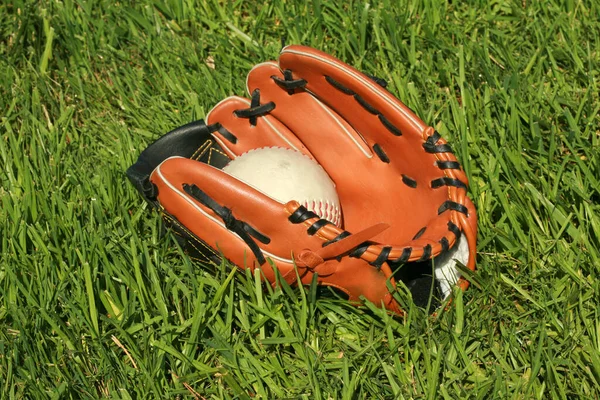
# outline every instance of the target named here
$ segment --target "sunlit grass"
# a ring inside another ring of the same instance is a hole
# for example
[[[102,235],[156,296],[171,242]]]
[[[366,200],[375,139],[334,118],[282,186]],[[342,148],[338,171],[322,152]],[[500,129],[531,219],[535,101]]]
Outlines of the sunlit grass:
[[[600,104],[598,100],[600,61],[600,7],[596,1],[497,1],[470,6],[463,2],[423,1],[401,6],[395,2],[351,3],[315,1],[237,2],[113,2],[109,1],[24,3],[19,0],[0,3],[0,391],[4,398],[267,398],[346,399],[371,398],[598,398],[600,382]],[[167,130],[202,117],[224,96],[244,93],[246,74],[254,64],[276,57],[283,41],[317,47],[366,72],[388,80],[388,88],[451,142],[471,181],[470,193],[479,211],[479,269],[468,292],[458,293],[453,306],[432,318],[408,304],[406,316],[395,320],[372,306],[356,308],[341,301],[317,297],[314,288],[263,290],[253,274],[236,273],[227,265],[203,269],[182,253],[171,234],[161,237],[160,215],[150,211],[123,175],[145,146]]]

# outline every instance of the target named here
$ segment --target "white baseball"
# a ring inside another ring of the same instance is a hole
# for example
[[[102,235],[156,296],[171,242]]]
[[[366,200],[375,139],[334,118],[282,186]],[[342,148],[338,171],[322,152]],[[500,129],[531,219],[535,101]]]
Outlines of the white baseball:
[[[320,165],[308,157],[297,151],[289,149],[276,147],[267,147],[249,151],[237,157],[224,167],[223,171],[265,194],[269,197],[283,204],[295,200],[318,216],[331,222],[339,227],[341,223],[341,216],[339,200],[334,183]]]

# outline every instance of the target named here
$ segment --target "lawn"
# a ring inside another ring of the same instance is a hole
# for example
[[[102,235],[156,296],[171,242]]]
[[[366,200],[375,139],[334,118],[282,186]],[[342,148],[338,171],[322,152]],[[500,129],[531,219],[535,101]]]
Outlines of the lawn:
[[[0,10],[0,398],[78,399],[83,398],[315,399],[600,398],[600,4],[595,0],[508,1],[375,1],[371,3],[282,0],[270,2],[205,0],[195,4],[191,1],[38,1],[4,0]],[[229,95],[244,95],[246,74],[254,64],[277,57],[282,43],[311,45],[390,83],[387,88],[450,141],[470,180],[469,192],[479,212],[478,269],[467,292],[456,292],[453,305],[431,317],[405,299],[406,315],[394,319],[371,305],[356,308],[334,298],[317,297],[315,288],[263,290],[257,276],[236,271],[229,265],[201,267],[183,253],[170,232],[162,236],[160,216],[146,205],[123,174],[147,145],[166,131],[204,116],[216,102]]]

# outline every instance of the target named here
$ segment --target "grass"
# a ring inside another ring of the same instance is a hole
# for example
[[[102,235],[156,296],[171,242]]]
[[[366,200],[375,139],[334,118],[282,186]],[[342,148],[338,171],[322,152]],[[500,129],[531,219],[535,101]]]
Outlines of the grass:
[[[349,3],[292,0],[269,2],[169,1],[165,2],[53,1],[26,2],[16,0],[0,2],[0,398],[78,398],[351,399],[359,398],[600,399],[600,45],[600,4],[592,0],[445,2],[440,1]],[[406,302],[407,315],[396,320],[369,306],[359,308],[316,296],[314,288],[263,291],[254,275],[234,272],[225,264],[212,271],[194,264],[181,252],[171,234],[161,239],[160,216],[149,211],[123,174],[147,144],[169,129],[202,117],[225,95],[243,94],[245,75],[252,65],[278,56],[282,39],[322,49],[368,73],[387,79],[390,90],[451,141],[471,180],[470,192],[479,212],[478,271],[468,292],[457,294],[452,308],[431,317]]]

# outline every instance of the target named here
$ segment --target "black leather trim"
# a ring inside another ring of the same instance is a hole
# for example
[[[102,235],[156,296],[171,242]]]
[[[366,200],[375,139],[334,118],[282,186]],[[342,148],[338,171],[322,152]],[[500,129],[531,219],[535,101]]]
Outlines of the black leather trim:
[[[217,143],[212,140],[212,136],[210,130],[203,120],[198,120],[175,129],[162,136],[142,151],[137,160],[126,172],[128,178],[144,198],[153,205],[156,205],[156,192],[149,181],[149,177],[154,169],[169,157],[178,156],[188,158],[192,158],[202,146],[206,146],[206,142],[210,140],[210,144],[211,150],[224,154],[222,150]],[[230,160],[225,156],[221,157],[212,157],[210,164],[218,168],[222,168]]]

